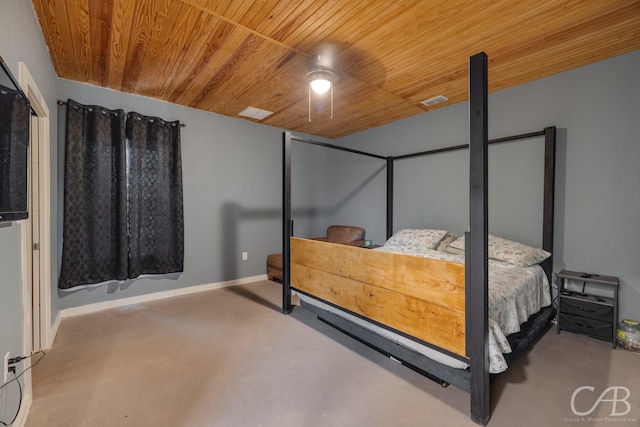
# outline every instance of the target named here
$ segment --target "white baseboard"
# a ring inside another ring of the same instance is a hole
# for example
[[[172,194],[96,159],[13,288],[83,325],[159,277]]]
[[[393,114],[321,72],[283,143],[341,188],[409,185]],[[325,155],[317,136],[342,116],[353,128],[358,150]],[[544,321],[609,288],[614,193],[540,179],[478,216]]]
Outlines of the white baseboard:
[[[59,311],[56,321],[52,327],[56,333],[61,319],[68,317],[93,313],[104,310],[136,304],[190,294],[250,283],[263,280],[267,280],[267,274],[255,276],[227,281],[193,286],[148,294],[138,296],[119,299],[64,309]]]

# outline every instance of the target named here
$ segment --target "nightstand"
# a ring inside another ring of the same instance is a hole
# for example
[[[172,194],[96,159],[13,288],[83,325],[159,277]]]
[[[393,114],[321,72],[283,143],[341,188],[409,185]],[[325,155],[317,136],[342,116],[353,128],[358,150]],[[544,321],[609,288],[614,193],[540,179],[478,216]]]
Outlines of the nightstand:
[[[558,308],[557,333],[564,330],[582,334],[612,342],[612,347],[616,348],[617,342],[616,338],[617,322],[618,292],[619,279],[616,277],[563,270],[556,275],[561,279],[558,290]],[[596,284],[609,289],[610,296],[604,296],[593,294],[591,288]],[[580,292],[568,289],[568,281],[581,282],[583,286]]]

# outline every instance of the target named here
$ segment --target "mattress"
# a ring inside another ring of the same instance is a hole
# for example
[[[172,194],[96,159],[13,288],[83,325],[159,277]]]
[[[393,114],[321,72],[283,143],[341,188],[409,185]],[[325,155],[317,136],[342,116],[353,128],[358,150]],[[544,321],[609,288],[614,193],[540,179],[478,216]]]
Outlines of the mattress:
[[[548,280],[541,266],[522,267],[490,259],[489,264],[489,343],[490,373],[499,373],[505,371],[508,366],[503,354],[512,352],[507,336],[520,331],[520,325],[528,320],[530,316],[551,304],[551,298]],[[350,321],[402,346],[417,352],[447,366],[458,369],[465,369],[469,366],[465,362],[367,321],[362,318],[306,295],[298,295],[305,303],[314,305]],[[451,254],[434,250],[422,250],[418,252],[410,248],[381,248],[375,249],[460,263],[464,263],[464,256]]]

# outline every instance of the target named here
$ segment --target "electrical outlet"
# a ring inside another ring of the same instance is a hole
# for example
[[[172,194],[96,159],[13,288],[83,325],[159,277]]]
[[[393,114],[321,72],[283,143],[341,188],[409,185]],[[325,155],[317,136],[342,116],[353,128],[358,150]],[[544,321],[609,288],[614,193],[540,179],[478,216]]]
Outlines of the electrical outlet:
[[[8,379],[9,365],[10,352],[8,351],[5,356],[4,358],[3,369],[3,384],[7,383]]]
[[[242,260],[244,261],[248,260],[248,252],[242,252]]]

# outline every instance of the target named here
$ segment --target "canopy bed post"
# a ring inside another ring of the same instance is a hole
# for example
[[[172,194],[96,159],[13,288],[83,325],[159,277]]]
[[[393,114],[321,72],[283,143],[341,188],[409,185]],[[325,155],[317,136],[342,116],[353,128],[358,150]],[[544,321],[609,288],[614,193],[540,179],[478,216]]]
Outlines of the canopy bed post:
[[[291,207],[291,152],[292,140],[290,131],[283,134],[283,281],[282,310],[286,315],[292,311],[291,301],[290,278],[290,237],[292,234],[292,224],[291,220],[292,216]]]
[[[488,156],[488,122],[487,118],[488,108],[487,96],[488,78],[487,55],[482,52],[471,57],[469,62],[470,134],[470,231],[466,233],[466,268],[465,272],[466,292],[466,305],[467,355],[471,361],[470,371],[471,377],[471,420],[485,426],[490,416],[488,331],[488,180],[487,176]]]
[[[556,126],[544,128],[545,145],[544,178],[543,235],[542,248],[552,254],[549,258],[541,264],[551,284],[551,276],[553,268],[553,255],[554,225],[555,171],[556,135]]]
[[[393,165],[394,157],[387,157],[386,161],[387,179],[387,185],[386,190],[387,194],[386,217],[386,239],[389,239],[393,233],[393,197],[394,175]]]

